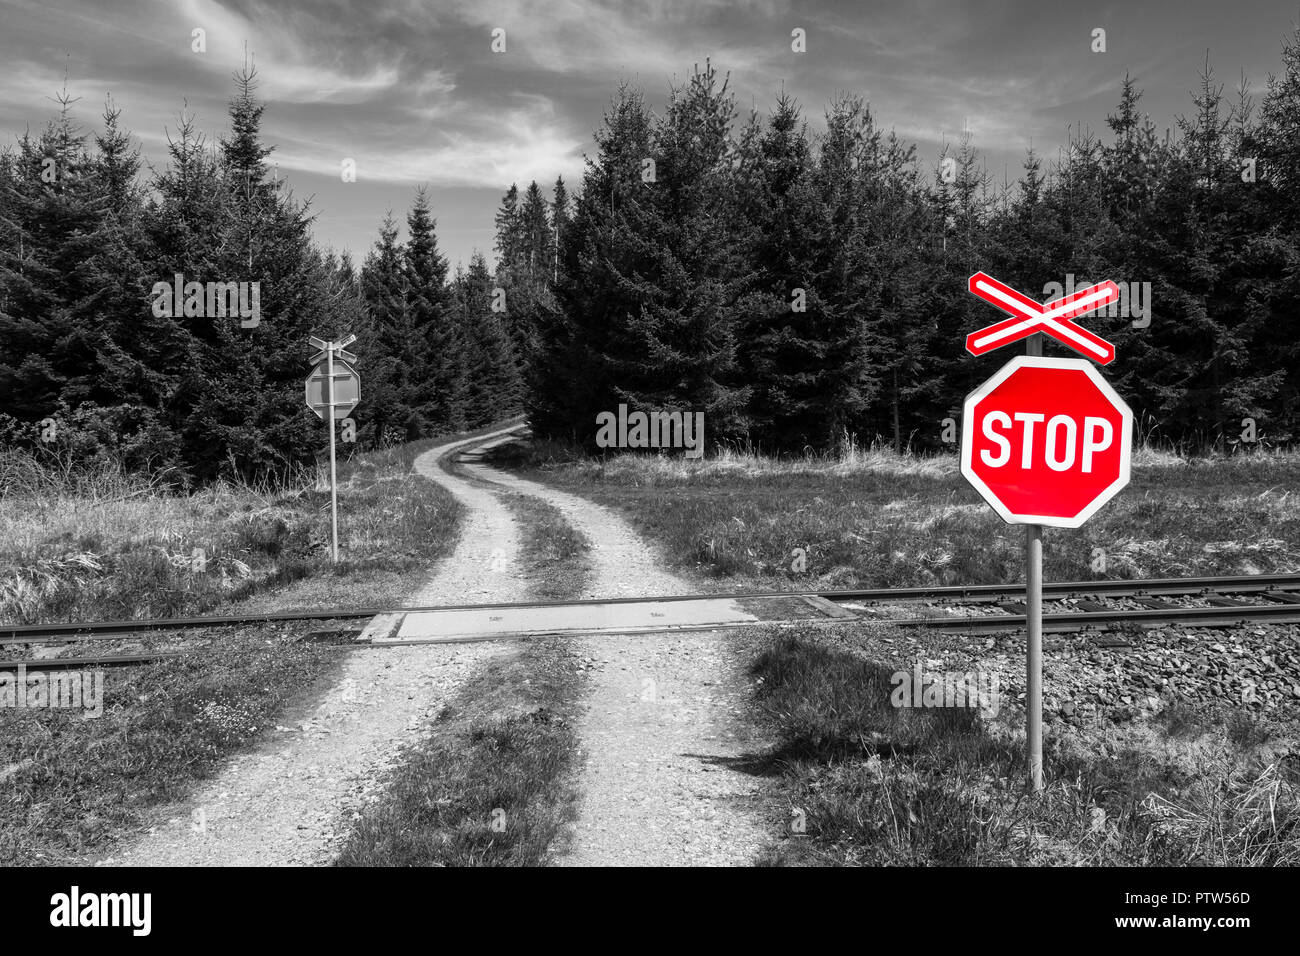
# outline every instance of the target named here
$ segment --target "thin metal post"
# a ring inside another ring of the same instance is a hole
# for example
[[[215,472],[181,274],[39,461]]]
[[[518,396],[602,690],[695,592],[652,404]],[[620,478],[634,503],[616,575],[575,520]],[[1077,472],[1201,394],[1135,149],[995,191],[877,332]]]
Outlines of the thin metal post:
[[[1025,541],[1027,630],[1026,687],[1026,738],[1028,773],[1032,790],[1039,793],[1043,788],[1042,731],[1042,601],[1043,527],[1037,524],[1027,524]],[[1043,356],[1043,336],[1038,332],[1027,339],[1026,354],[1032,356]]]
[[[338,563],[338,525],[337,502],[335,425],[334,406],[335,408],[334,359],[335,343],[331,340],[327,346],[327,413],[326,417],[330,440],[331,523],[332,527],[332,563]]]
[[[1032,524],[1026,526],[1027,654],[1027,666],[1026,697],[1028,770],[1032,788],[1035,792],[1043,790],[1042,722],[1042,525]]]

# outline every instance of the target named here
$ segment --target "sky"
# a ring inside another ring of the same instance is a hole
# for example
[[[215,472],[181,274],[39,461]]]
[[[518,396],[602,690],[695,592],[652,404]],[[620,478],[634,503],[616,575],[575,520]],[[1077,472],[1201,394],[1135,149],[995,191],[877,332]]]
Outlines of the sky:
[[[322,245],[363,259],[387,210],[403,219],[419,185],[429,188],[442,251],[453,264],[466,262],[476,248],[493,260],[493,216],[508,185],[536,180],[548,194],[558,174],[577,187],[603,111],[621,80],[641,87],[655,108],[707,58],[729,77],[742,120],[753,108],[766,115],[782,88],[796,99],[816,132],[826,105],[840,92],[868,99],[879,124],[915,144],[926,167],[967,129],[994,177],[1016,179],[1028,147],[1050,160],[1081,127],[1103,135],[1126,72],[1144,89],[1142,105],[1161,131],[1187,112],[1206,57],[1230,97],[1244,75],[1257,103],[1269,73],[1281,70],[1281,41],[1300,24],[1300,0],[1177,0],[1113,3],[1030,0],[885,0],[881,2],[719,2],[715,0],[368,0],[349,4],[340,0],[0,0],[0,149],[27,130],[39,131],[57,109],[52,97],[67,83],[77,121],[92,133],[109,94],[149,162],[161,166],[180,111],[187,110],[212,142],[225,132],[233,74],[251,55],[266,105],[262,131],[280,175],[317,215],[313,231]],[[346,158],[355,161],[356,182],[344,182],[340,168]],[[493,52],[493,31],[504,31],[505,52]],[[805,52],[792,50],[795,29],[804,30]],[[1105,30],[1105,53],[1092,50],[1097,29]],[[205,52],[195,52],[195,29],[204,30]]]

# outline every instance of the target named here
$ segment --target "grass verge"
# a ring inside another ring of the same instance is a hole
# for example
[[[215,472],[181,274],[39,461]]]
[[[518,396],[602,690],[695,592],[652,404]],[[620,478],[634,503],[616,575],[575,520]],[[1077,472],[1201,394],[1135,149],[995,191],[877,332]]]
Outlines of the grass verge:
[[[562,446],[538,442],[498,450],[496,460],[528,477],[616,509],[661,550],[671,565],[726,589],[835,588],[1005,583],[1023,580],[1023,532],[1002,522],[958,473],[954,456],[918,457],[852,449],[841,456],[777,459],[731,453],[692,462],[679,456],[623,454],[591,459]],[[1079,530],[1047,529],[1044,570],[1048,581],[1286,572],[1300,568],[1300,452],[1215,459],[1185,459],[1148,453],[1136,456],[1131,485]]]
[[[575,818],[579,742],[575,725],[585,678],[580,661],[565,637],[523,641],[512,653],[490,661],[444,709],[430,737],[408,750],[386,783],[381,798],[366,809],[336,862],[343,866],[541,866],[561,851],[569,823]],[[505,496],[523,527],[521,564],[530,580],[530,598],[562,599],[579,596],[590,571],[585,538],[571,528],[556,509],[533,497]]]
[[[445,490],[410,472],[417,455],[455,435],[360,455],[340,468],[341,547],[348,559],[332,566],[328,556],[329,494],[313,478],[278,488],[219,485],[183,496],[107,468],[56,475],[35,470],[10,456],[0,471],[0,622],[93,620],[352,605],[399,604],[455,546],[463,509]],[[230,755],[258,743],[274,727],[276,715],[308,699],[339,667],[338,651],[307,636],[330,625],[319,621],[194,632],[157,632],[145,638],[94,645],[93,652],[179,648],[181,658],[103,671],[103,713],[86,720],[78,710],[0,708],[0,865],[64,863],[101,853],[139,829],[151,809],[184,798],[197,782],[215,773]],[[31,657],[30,648],[10,644],[0,652],[7,659]]]
[[[99,462],[69,473],[42,466],[18,452],[0,452],[0,623],[41,623],[166,617],[296,606],[364,606],[400,602],[455,545],[463,508],[447,491],[413,473],[414,458],[438,444],[495,430],[493,426],[462,435],[443,436],[354,456],[339,465],[339,511],[340,563],[330,561],[330,498],[327,467],[272,485],[215,484],[189,494],[177,493]]]
[[[890,678],[914,665],[899,652],[917,641],[916,635],[862,624],[746,635],[762,638],[752,663],[755,718],[777,743],[756,765],[777,776],[782,811],[802,826],[765,863],[859,864],[1292,865],[1300,861],[1297,749],[1289,706],[1268,714],[1233,706],[1235,692],[1206,703],[1206,686],[1228,687],[1294,656],[1294,633],[1274,631],[1213,637],[1171,634],[1141,642],[1124,663],[1098,649],[1074,648],[1048,682],[1065,702],[1047,737],[1047,792],[1031,799],[1024,793],[1023,713],[1014,699],[991,721],[963,708],[893,708]],[[669,455],[587,458],[550,444],[500,449],[496,461],[530,477],[619,510],[678,567],[724,590],[1014,582],[1021,576],[1023,535],[998,520],[961,478],[951,457],[914,458],[877,450],[824,458],[774,459],[733,453],[695,462]],[[1136,457],[1132,485],[1080,531],[1049,531],[1046,574],[1054,580],[1295,571],[1300,565],[1300,455],[1289,453],[1211,460],[1182,459],[1148,452]],[[1092,697],[1128,705],[1160,693],[1160,713],[1137,721],[1079,720],[1074,705],[1092,707]],[[992,640],[974,651],[970,666],[996,672],[1008,666],[1007,647]],[[1173,699],[1173,683],[1200,696],[1192,703]],[[928,634],[922,656],[948,657]]]
[[[215,774],[232,752],[249,747],[273,732],[277,715],[337,669],[342,659],[336,648],[307,638],[317,624],[296,623],[273,629],[258,627],[228,629],[200,650],[160,662],[104,670],[99,717],[87,718],[76,709],[0,710],[0,866],[69,864],[105,849],[143,826],[154,807],[183,799],[197,782]]]
[[[911,673],[911,662],[856,653],[824,632],[773,632],[766,633],[750,663],[756,717],[776,742],[762,762],[777,776],[789,835],[761,862],[779,865],[1196,865],[1273,866],[1300,864],[1300,763],[1258,718],[1174,707],[1154,721],[1118,727],[1064,728],[1045,737],[1045,791],[1034,798],[1024,788],[1023,719],[1012,719],[1013,707],[988,720],[973,708],[895,707],[891,701],[895,672]],[[857,639],[847,629],[838,639]]]

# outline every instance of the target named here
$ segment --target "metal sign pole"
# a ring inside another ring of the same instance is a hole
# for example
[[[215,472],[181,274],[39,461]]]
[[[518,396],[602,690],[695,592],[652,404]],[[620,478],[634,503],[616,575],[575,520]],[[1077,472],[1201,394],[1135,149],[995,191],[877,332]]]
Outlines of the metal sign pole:
[[[335,425],[334,407],[335,403],[334,380],[334,357],[336,345],[332,340],[327,347],[327,425],[329,430],[330,448],[331,517],[332,529],[332,563],[338,563],[338,523],[336,466]]]
[[[1026,673],[1026,726],[1028,771],[1032,790],[1039,793],[1043,788],[1042,731],[1042,602],[1043,526],[1038,524],[1027,524],[1025,546],[1026,566],[1027,650]],[[1043,336],[1038,332],[1027,339],[1026,354],[1032,356],[1043,356]]]

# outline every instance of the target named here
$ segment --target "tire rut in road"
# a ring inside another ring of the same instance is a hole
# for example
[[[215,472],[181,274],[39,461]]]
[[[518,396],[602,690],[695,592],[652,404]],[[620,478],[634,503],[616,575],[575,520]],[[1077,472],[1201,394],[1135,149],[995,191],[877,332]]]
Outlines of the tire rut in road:
[[[762,780],[736,769],[735,763],[762,746],[744,719],[746,684],[723,632],[585,637],[581,653],[600,662],[592,676],[588,706],[579,728],[585,756],[580,814],[572,834],[571,848],[558,865],[742,865],[750,863],[772,839],[757,810],[763,789]],[[661,568],[655,554],[623,519],[610,510],[586,500],[479,464],[462,465],[468,475],[549,502],[592,543],[593,580],[584,598],[688,593],[696,589]]]
[[[337,680],[296,713],[284,715],[275,735],[253,750],[236,756],[215,778],[202,784],[191,799],[160,814],[158,825],[100,863],[104,865],[267,865],[322,864],[330,862],[346,837],[354,815],[380,785],[385,771],[400,759],[400,750],[475,671],[492,656],[514,652],[508,644],[461,644],[359,649],[349,654]],[[519,535],[515,520],[490,491],[440,470],[437,461],[456,447],[484,441],[486,437],[441,445],[417,458],[416,471],[450,489],[468,508],[456,549],[411,604],[427,605],[462,603],[467,600],[514,601],[523,599],[527,585],[511,572],[518,555]]]

